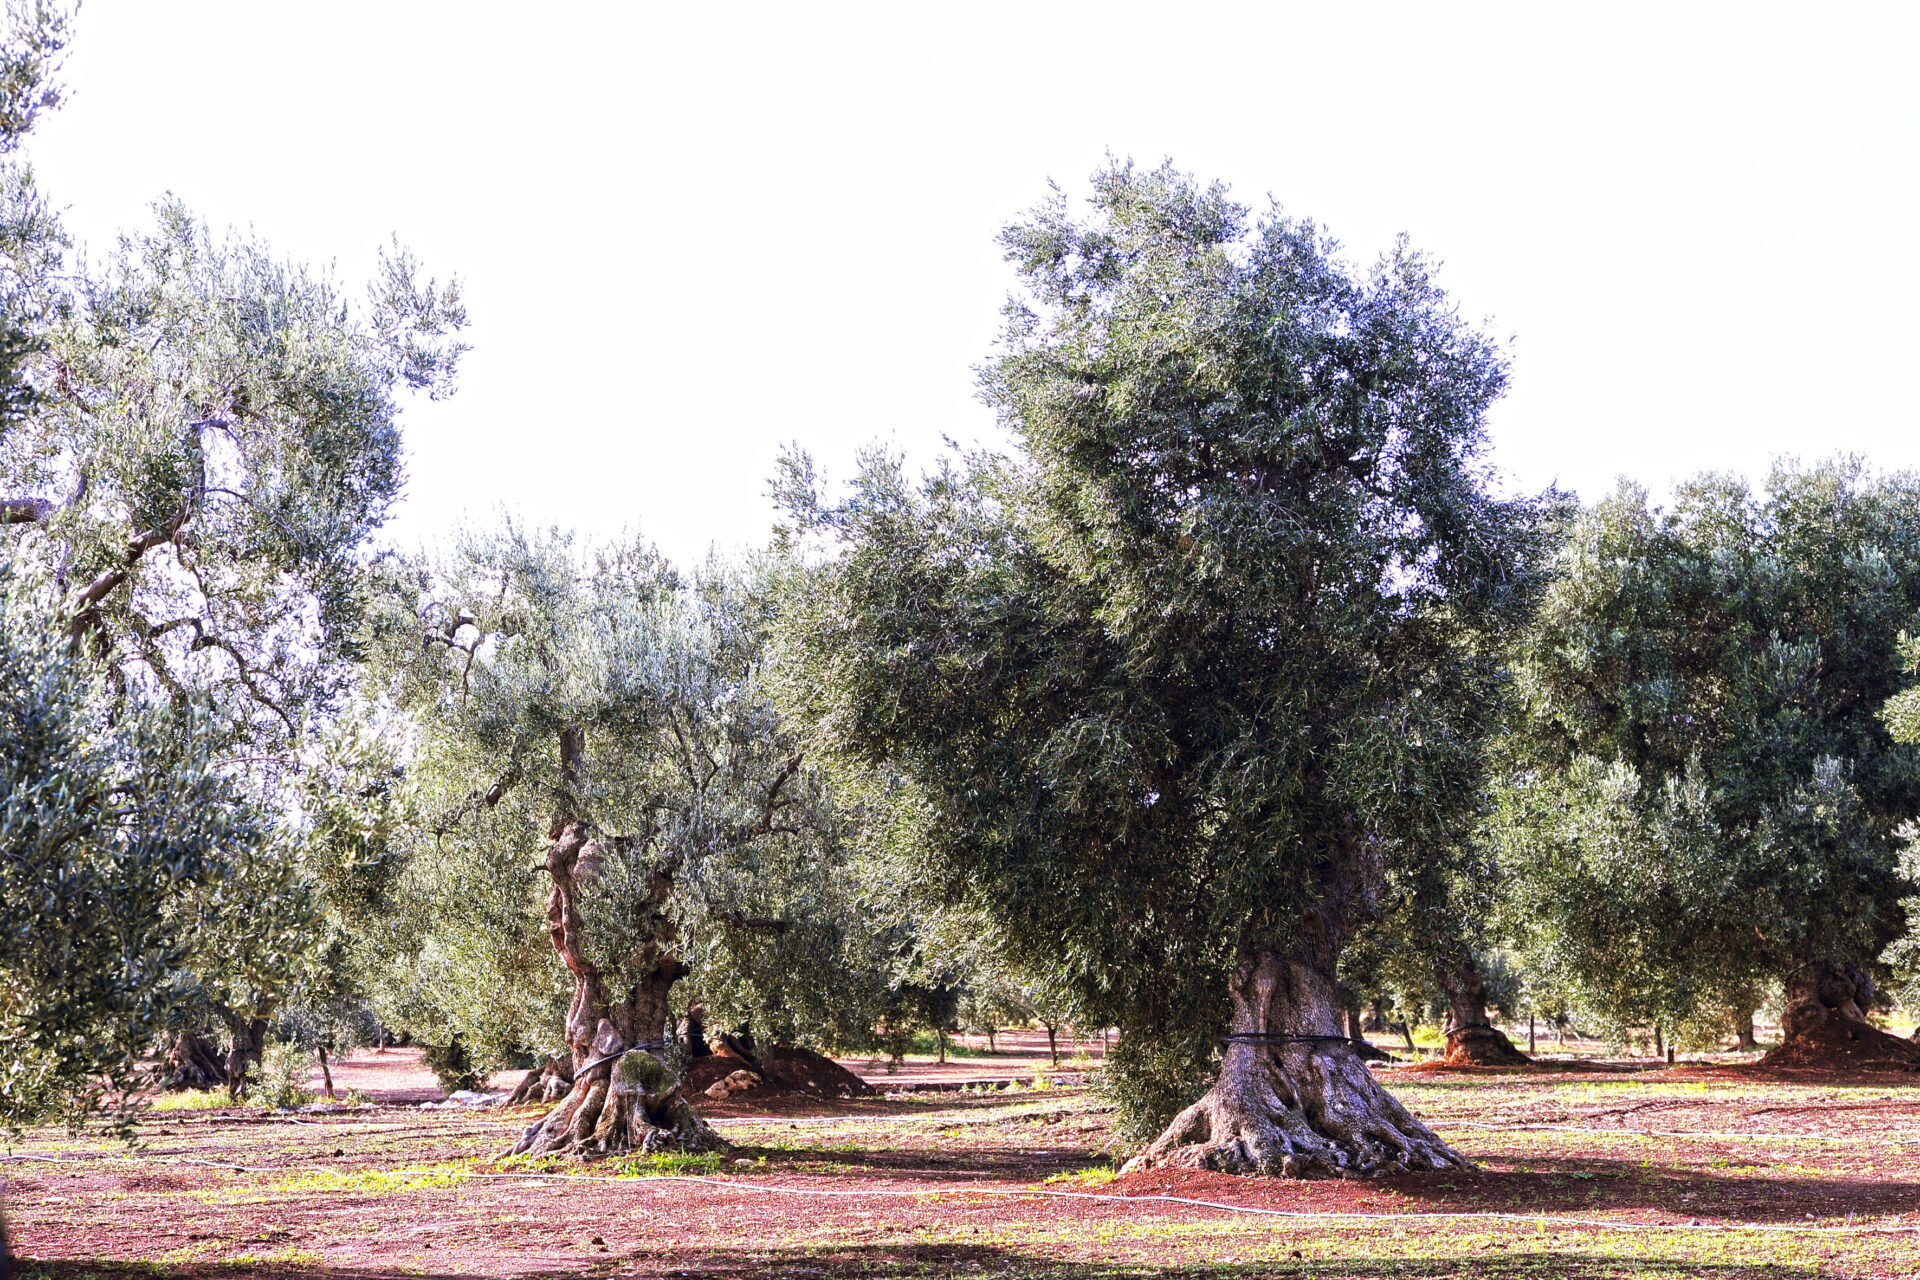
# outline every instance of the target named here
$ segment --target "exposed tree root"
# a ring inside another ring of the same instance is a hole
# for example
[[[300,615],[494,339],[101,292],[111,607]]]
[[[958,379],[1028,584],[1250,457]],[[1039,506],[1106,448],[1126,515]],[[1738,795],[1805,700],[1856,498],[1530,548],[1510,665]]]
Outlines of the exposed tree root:
[[[612,1073],[598,1067],[589,1078],[578,1082],[556,1108],[525,1130],[508,1155],[570,1154],[589,1157],[641,1153],[726,1151],[731,1146],[693,1112],[672,1072],[647,1053],[632,1053],[619,1060]]]
[[[1220,1080],[1206,1096],[1180,1114],[1160,1137],[1125,1166],[1123,1172],[1160,1167],[1184,1167],[1230,1173],[1307,1177],[1356,1177],[1467,1167],[1468,1161],[1382,1089],[1346,1045],[1331,1043],[1266,1046],[1230,1044]]]

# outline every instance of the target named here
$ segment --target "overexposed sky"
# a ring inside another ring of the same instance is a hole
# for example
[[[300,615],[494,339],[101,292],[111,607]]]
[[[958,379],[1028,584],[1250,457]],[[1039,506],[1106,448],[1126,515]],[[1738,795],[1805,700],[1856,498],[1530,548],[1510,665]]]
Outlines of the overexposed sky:
[[[1920,3],[1403,4],[494,4],[479,0],[85,0],[66,78],[72,101],[38,130],[27,151],[78,236],[99,247],[170,189],[216,224],[248,225],[278,248],[363,280],[390,232],[466,286],[475,347],[456,398],[409,410],[410,490],[393,532],[407,544],[500,509],[601,534],[636,525],[681,560],[762,540],[772,518],[764,486],[780,444],[798,439],[839,476],[860,444],[879,438],[925,461],[943,437],[995,440],[992,418],[973,400],[971,368],[988,352],[1010,276],[991,241],[1000,224],[1043,197],[1049,177],[1077,193],[1108,150],[1149,163],[1163,159],[1323,222],[1363,264],[1402,230],[1437,257],[1462,310],[1514,338],[1515,388],[1495,413],[1495,459],[1517,488],[1559,481],[1592,498],[1624,472],[1658,487],[1702,467],[1762,472],[1775,455],[1862,451],[1883,466],[1920,466],[1920,251]]]

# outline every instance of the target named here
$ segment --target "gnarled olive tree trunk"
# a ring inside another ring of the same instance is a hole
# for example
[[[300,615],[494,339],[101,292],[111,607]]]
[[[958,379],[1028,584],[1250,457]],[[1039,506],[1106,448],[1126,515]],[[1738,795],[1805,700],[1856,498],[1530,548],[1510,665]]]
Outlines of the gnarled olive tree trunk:
[[[1171,1166],[1235,1173],[1298,1176],[1364,1176],[1467,1166],[1466,1160],[1378,1085],[1347,1037],[1334,974],[1345,931],[1337,901],[1325,901],[1305,919],[1286,948],[1257,944],[1244,947],[1230,981],[1233,1018],[1217,1082],[1205,1096],[1181,1113],[1157,1139],[1126,1166],[1126,1171]]]
[[[688,968],[667,950],[672,938],[661,936],[648,943],[635,968],[645,976],[627,992],[613,993],[588,955],[578,897],[605,859],[606,848],[586,821],[556,822],[546,865],[552,881],[547,916],[553,945],[572,975],[575,988],[564,1031],[572,1057],[571,1086],[547,1117],[528,1127],[509,1154],[566,1153],[596,1155],[635,1152],[721,1150],[728,1145],[693,1112],[659,1050],[671,1039],[670,989]],[[651,906],[662,906],[673,882],[664,872],[655,872]],[[563,738],[563,759],[571,745]]]
[[[269,1024],[265,1018],[245,1017],[221,1009],[221,1015],[229,1030],[229,1047],[225,1061],[225,1081],[231,1101],[237,1102],[244,1096],[249,1068],[263,1062],[266,1034]]]
[[[1518,1049],[1502,1031],[1491,1024],[1488,1015],[1485,983],[1470,953],[1442,975],[1442,986],[1448,998],[1448,1010],[1445,1030],[1446,1042],[1444,1063],[1451,1066],[1525,1066],[1533,1060]]]
[[[1817,1065],[1824,1061],[1844,1061],[1857,1066],[1890,1066],[1920,1070],[1920,1046],[1871,1026],[1866,1013],[1875,1000],[1873,978],[1853,963],[1815,962],[1796,969],[1785,980],[1785,1006],[1782,1019],[1782,1043],[1761,1058],[1761,1066]]]

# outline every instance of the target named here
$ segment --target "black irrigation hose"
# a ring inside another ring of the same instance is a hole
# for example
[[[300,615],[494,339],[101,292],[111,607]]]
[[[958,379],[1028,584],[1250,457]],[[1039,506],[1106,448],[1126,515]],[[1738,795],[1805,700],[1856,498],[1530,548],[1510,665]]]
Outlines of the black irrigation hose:
[[[636,1052],[660,1050],[671,1047],[671,1042],[661,1041],[640,1044],[591,1061],[574,1072],[575,1078],[577,1079],[599,1066]]]
[[[1341,1035],[1324,1035],[1245,1032],[1226,1035],[1219,1040],[1220,1044],[1253,1044],[1314,1043],[1318,1042],[1368,1044],[1364,1039]]]

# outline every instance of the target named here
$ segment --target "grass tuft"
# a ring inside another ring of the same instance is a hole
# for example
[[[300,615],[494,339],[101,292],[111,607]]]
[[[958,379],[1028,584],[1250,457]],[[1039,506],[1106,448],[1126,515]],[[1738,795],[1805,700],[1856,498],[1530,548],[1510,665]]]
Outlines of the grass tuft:
[[[147,1105],[148,1110],[159,1112],[192,1111],[224,1108],[232,1105],[224,1088],[203,1090],[186,1090],[158,1093]]]

